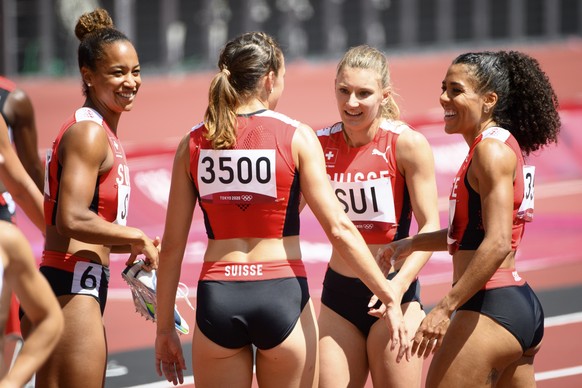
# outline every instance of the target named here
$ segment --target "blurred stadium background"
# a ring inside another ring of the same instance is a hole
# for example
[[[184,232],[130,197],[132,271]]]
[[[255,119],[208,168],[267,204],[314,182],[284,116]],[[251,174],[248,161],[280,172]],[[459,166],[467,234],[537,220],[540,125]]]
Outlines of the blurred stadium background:
[[[315,60],[333,58],[350,46],[367,43],[394,53],[418,50],[437,50],[455,45],[473,47],[511,42],[552,41],[582,35],[582,1],[577,0],[100,0],[0,0],[0,73],[10,76],[25,75],[64,76],[77,72],[76,55],[77,40],[72,33],[77,16],[100,5],[109,10],[118,28],[127,34],[136,44],[144,68],[164,73],[205,69],[214,64],[219,48],[230,38],[244,31],[263,30],[276,37],[284,48],[288,60],[310,58]]]
[[[244,31],[263,30],[276,37],[284,48],[287,64],[286,86],[278,110],[318,128],[338,120],[332,87],[338,58],[351,46],[367,43],[386,51],[403,118],[428,137],[435,155],[442,225],[446,224],[446,196],[452,178],[467,149],[461,139],[442,134],[442,110],[438,103],[441,81],[449,63],[459,52],[487,49],[520,49],[536,57],[552,81],[561,103],[563,127],[559,145],[532,157],[540,172],[536,184],[536,220],[527,231],[518,267],[539,294],[547,314],[547,339],[537,362],[539,388],[582,386],[582,361],[580,333],[582,329],[582,259],[578,245],[582,230],[582,76],[582,0],[101,0],[0,0],[0,73],[17,81],[30,95],[36,108],[40,153],[49,147],[61,123],[83,102],[76,60],[77,41],[72,32],[78,16],[99,6],[108,9],[118,27],[132,39],[141,58],[143,84],[133,111],[123,116],[119,133],[128,154],[133,186],[129,222],[153,236],[162,234],[173,153],[178,141],[203,115],[206,104],[207,89],[215,70],[218,51],[226,41]],[[156,327],[134,313],[128,289],[119,275],[126,257],[113,257],[110,295],[105,316],[110,352],[107,387],[165,387],[153,370],[153,348]],[[329,244],[309,211],[302,213],[302,249],[309,276],[310,290],[318,308],[322,277],[329,254]],[[436,253],[421,274],[423,302],[430,308],[450,286],[450,256]],[[206,240],[200,214],[197,209],[182,270],[182,281],[194,291]],[[18,220],[39,259],[43,243],[42,236],[22,214]],[[182,302],[177,303],[192,327],[195,314]],[[185,355],[189,358],[190,335],[183,337]]]

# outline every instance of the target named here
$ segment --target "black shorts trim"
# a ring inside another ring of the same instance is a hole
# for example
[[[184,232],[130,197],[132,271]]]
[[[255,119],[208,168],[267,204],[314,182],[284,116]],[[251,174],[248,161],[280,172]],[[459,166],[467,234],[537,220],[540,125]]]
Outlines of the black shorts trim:
[[[287,338],[294,328],[304,308],[310,299],[307,280],[303,277],[294,277],[255,281],[215,281],[199,280],[197,294],[196,322],[202,333],[211,340],[221,346],[228,348],[239,348],[253,343],[258,349],[270,349],[280,344]]]
[[[41,266],[39,270],[47,279],[52,289],[56,296],[69,295],[87,295],[95,298],[100,305],[101,315],[103,315],[106,305],[108,291],[108,287],[110,275],[110,271],[108,267],[104,267],[98,264],[94,265],[102,267],[101,278],[98,290],[98,296],[87,294],[72,292],[73,272],[71,272],[56,268],[47,266]]]
[[[544,334],[544,314],[542,306],[536,295],[527,283],[521,286],[511,286],[479,291],[464,304],[457,309],[462,310],[474,311],[487,316],[493,319],[512,334],[519,342],[524,352],[527,350],[536,346],[541,342]]]

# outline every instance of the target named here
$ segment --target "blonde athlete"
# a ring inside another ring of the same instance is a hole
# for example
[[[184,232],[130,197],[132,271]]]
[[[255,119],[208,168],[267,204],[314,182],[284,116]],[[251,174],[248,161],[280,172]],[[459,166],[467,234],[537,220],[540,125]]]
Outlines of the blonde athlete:
[[[394,99],[386,57],[381,51],[366,45],[350,48],[339,62],[335,82],[335,95],[341,121],[317,132],[326,160],[327,174],[346,213],[358,228],[373,255],[386,243],[408,237],[413,213],[421,234],[439,229],[439,219],[433,154],[426,138],[399,120],[399,109]],[[342,251],[334,250],[324,279],[320,314],[318,320],[320,331],[320,387],[364,387],[370,372],[374,387],[421,387],[423,359],[417,357],[407,362],[397,363],[397,352],[389,347],[389,335],[381,320],[369,314],[369,304],[372,292],[341,257]],[[418,252],[395,264],[389,270],[388,278],[396,290],[408,331],[414,333],[425,315],[420,302],[420,285],[417,275],[430,257],[430,252]]]

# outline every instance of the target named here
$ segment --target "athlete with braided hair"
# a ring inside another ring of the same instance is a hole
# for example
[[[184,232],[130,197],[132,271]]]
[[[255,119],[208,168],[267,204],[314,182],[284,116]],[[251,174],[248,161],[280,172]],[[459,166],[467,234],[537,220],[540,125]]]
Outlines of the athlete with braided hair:
[[[197,289],[196,326],[193,333],[192,356],[195,385],[201,387],[250,387],[253,379],[253,344],[256,348],[256,379],[261,387],[318,387],[318,332],[313,304],[310,298],[299,242],[299,203],[302,195],[336,248],[355,273],[388,307],[385,320],[393,346],[402,358],[407,353],[409,341],[396,292],[383,275],[361,236],[341,207],[326,176],[323,152],[314,131],[306,125],[274,111],[284,87],[285,66],[283,53],[277,43],[267,34],[256,32],[240,35],[226,44],[218,60],[219,71],[212,80],[209,93],[209,102],[204,121],[195,126],[181,141],[175,157],[158,274],[157,305],[156,369],[174,384],[183,382],[184,359],[180,342],[174,327],[173,305],[194,208],[197,202],[203,211],[208,241]]]

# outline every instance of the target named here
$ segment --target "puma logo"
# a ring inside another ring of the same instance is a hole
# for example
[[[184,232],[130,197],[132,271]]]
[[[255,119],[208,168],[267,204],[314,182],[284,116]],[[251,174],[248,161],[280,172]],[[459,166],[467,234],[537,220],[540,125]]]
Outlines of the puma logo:
[[[388,162],[387,154],[391,147],[389,146],[388,146],[385,151],[386,152],[382,152],[375,148],[372,151],[372,155],[375,155],[382,156],[384,160],[385,160],[387,164]]]

